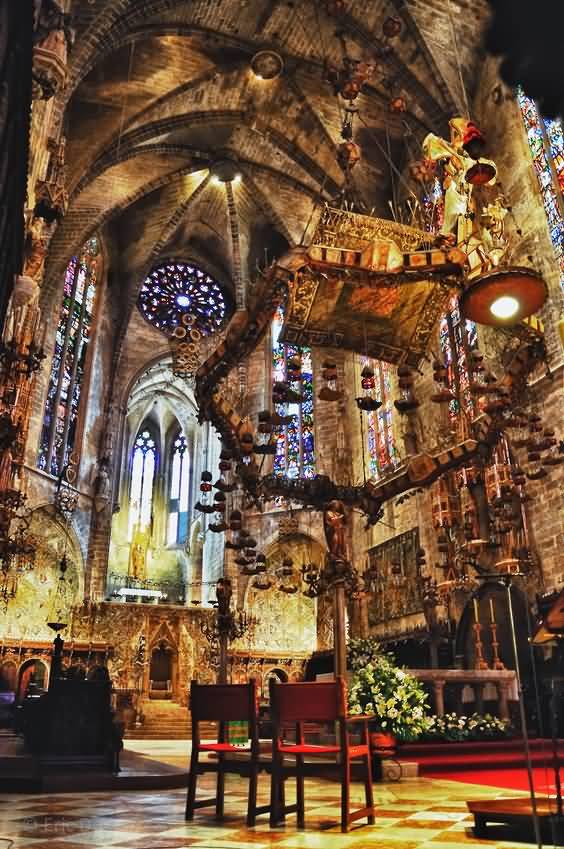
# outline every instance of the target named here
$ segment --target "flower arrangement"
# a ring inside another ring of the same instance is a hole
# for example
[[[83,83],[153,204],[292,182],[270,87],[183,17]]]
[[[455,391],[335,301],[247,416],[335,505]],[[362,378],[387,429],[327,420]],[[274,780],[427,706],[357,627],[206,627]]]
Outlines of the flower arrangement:
[[[394,735],[398,741],[408,742],[416,740],[426,730],[426,694],[421,684],[401,668],[397,667],[390,654],[374,655],[364,664],[365,653],[359,652],[357,647],[353,650],[355,654],[352,681],[348,693],[348,706],[350,715],[372,714],[380,730]]]
[[[488,714],[482,715],[475,713],[470,716],[459,716],[453,712],[442,716],[431,715],[426,718],[427,726],[423,734],[423,740],[435,740],[447,742],[456,742],[500,738],[507,737],[511,732],[511,724],[509,720],[503,720]]]
[[[383,655],[379,642],[375,637],[350,639],[347,644],[347,666],[354,672],[356,672],[364,667],[369,663],[374,661]]]

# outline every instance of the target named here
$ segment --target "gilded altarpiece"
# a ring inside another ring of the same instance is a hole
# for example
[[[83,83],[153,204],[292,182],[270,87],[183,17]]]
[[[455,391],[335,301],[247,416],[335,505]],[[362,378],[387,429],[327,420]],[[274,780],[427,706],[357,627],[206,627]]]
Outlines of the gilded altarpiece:
[[[416,556],[420,545],[418,527],[396,536],[368,550],[369,567],[378,573],[375,588],[369,597],[369,625],[374,626],[421,611],[423,607]]]

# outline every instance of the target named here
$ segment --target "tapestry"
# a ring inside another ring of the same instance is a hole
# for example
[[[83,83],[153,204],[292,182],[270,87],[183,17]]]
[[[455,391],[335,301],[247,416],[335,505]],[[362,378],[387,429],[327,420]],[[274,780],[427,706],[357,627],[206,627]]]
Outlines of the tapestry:
[[[369,565],[378,575],[374,591],[369,594],[369,624],[373,626],[414,613],[422,611],[423,607],[416,556],[419,545],[419,529],[415,528],[396,536],[368,550]]]

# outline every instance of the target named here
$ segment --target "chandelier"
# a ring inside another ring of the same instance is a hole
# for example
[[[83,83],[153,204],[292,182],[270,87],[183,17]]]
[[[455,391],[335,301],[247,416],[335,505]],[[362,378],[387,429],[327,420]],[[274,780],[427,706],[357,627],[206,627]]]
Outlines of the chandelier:
[[[26,505],[27,496],[18,490],[12,489],[5,489],[0,492],[0,602],[5,613],[9,603],[17,594],[19,578],[22,574],[33,569],[36,550],[35,543],[28,534],[30,522],[30,512]]]

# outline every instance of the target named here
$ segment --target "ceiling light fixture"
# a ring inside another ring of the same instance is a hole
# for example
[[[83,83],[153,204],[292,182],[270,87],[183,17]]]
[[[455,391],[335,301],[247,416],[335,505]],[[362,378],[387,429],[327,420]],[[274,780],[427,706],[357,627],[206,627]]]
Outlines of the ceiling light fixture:
[[[471,280],[467,283],[461,298],[461,308],[465,317],[480,324],[495,326],[511,326],[536,313],[545,303],[548,293],[546,284],[540,275],[531,268],[521,267],[498,267]]]
[[[508,319],[513,318],[519,309],[519,301],[514,297],[507,295],[503,295],[493,302],[490,307],[490,311],[496,318],[503,319]]]

